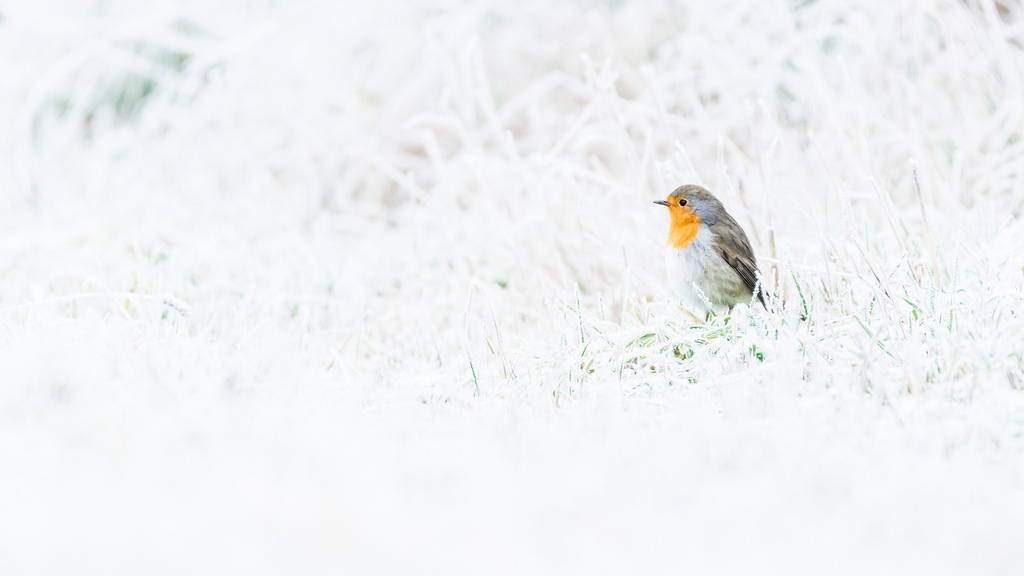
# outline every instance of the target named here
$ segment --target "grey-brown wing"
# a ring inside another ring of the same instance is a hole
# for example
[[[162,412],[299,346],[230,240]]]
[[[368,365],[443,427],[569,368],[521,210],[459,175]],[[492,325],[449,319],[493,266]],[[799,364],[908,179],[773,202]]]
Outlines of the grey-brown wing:
[[[715,251],[735,270],[749,290],[753,293],[757,287],[757,298],[767,310],[766,288],[762,285],[758,287],[758,268],[747,237],[740,227],[732,219],[731,226],[727,227],[719,225],[715,226]]]

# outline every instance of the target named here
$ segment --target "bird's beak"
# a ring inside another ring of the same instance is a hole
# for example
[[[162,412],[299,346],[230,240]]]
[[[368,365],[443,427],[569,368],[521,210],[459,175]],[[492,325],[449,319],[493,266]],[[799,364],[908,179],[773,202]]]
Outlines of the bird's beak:
[[[667,201],[663,200],[659,200],[652,202],[655,204],[657,204],[665,206],[670,206],[670,205]]]

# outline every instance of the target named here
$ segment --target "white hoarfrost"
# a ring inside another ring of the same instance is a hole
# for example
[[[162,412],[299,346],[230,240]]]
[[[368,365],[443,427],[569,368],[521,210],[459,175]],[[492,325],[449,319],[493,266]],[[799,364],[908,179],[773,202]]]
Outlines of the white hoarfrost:
[[[1024,561],[1024,9],[1009,1],[721,2],[256,1],[0,1],[0,574],[1017,574]],[[651,203],[685,182],[707,185],[746,229],[771,288],[786,303],[770,314],[747,306],[699,326],[673,302],[664,272],[665,210]]]

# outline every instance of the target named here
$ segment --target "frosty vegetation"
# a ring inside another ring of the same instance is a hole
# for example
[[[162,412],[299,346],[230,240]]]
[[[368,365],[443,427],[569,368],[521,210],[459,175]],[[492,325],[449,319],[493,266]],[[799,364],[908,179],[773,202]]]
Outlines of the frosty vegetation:
[[[449,1],[0,1],[0,558],[0,573],[90,574],[704,574],[1014,574],[1024,562],[1024,41],[1024,7],[1010,0],[497,2]],[[762,270],[785,303],[769,313],[747,306],[699,325],[677,306],[665,280],[663,252],[669,217],[655,201],[683,183],[700,183],[716,193],[749,234]]]

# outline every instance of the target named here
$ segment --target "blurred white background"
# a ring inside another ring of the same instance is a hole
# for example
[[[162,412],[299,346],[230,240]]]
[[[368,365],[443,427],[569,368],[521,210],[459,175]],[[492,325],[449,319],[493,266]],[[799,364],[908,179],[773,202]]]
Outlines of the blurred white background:
[[[1024,9],[1018,1],[820,1],[423,2],[0,0],[0,574],[644,574],[648,573],[1015,574],[1024,562],[1024,141]],[[692,325],[666,288],[662,256],[667,217],[656,201],[682,183],[702,183],[716,193],[743,226],[788,305],[773,314],[740,306],[728,324]]]

